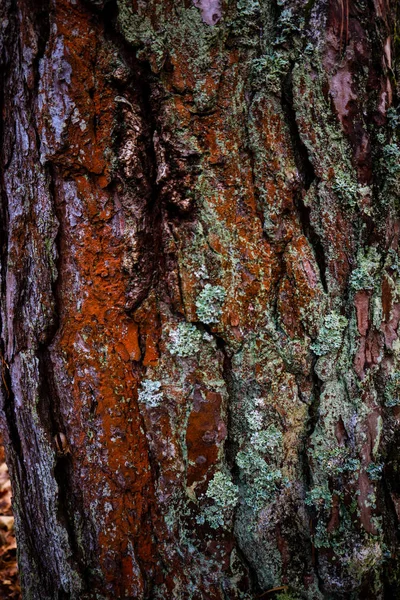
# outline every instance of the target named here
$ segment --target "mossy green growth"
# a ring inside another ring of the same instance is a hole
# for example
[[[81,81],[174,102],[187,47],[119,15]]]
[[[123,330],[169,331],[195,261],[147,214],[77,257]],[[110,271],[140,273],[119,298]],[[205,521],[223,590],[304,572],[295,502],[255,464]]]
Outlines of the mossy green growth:
[[[150,19],[147,17],[143,17],[135,12],[129,2],[125,0],[117,0],[118,10],[118,24],[127,42],[136,47],[142,46],[144,40],[151,38],[154,34]]]
[[[297,595],[293,595],[293,594],[287,591],[285,591],[280,593],[276,596],[276,600],[299,600],[299,598]]]
[[[213,286],[207,283],[199,295],[195,303],[198,318],[205,324],[211,324],[218,323],[222,312],[222,306],[226,296],[226,291],[220,286]]]
[[[171,354],[184,358],[192,356],[200,350],[202,338],[202,333],[193,324],[184,322],[186,323],[181,323],[169,333],[170,341],[168,345],[168,349]]]
[[[293,89],[303,91],[294,95],[293,100],[302,140],[309,153],[310,159],[318,175],[322,180],[317,193],[329,200],[332,190],[342,202],[344,209],[353,209],[356,205],[359,192],[357,184],[357,176],[350,159],[352,152],[344,133],[328,99],[323,92],[326,75],[319,53],[314,44],[314,52],[311,60],[302,60],[295,63],[292,74],[293,78]],[[334,171],[334,177],[332,181],[332,167]]]
[[[393,277],[400,277],[400,260],[398,255],[395,249],[391,248],[388,252],[386,258],[387,265],[391,272]]]
[[[259,37],[256,35],[259,30],[262,11],[260,3],[258,0],[237,0],[236,7],[236,15],[230,26],[233,35],[238,36],[238,42],[241,46],[250,47],[258,46],[260,42]]]
[[[312,351],[319,356],[325,355],[340,349],[342,343],[343,333],[347,326],[348,322],[345,317],[335,312],[332,312],[325,317],[323,326],[320,329],[317,340],[311,346]]]
[[[238,16],[249,19],[259,17],[261,8],[259,0],[237,0],[237,10]]]
[[[314,532],[314,544],[316,548],[331,548],[335,554],[342,557],[348,556],[349,545],[352,534],[352,518],[350,512],[341,501],[339,507],[340,523],[338,528],[332,531],[328,531],[327,525],[323,519],[319,519]]]

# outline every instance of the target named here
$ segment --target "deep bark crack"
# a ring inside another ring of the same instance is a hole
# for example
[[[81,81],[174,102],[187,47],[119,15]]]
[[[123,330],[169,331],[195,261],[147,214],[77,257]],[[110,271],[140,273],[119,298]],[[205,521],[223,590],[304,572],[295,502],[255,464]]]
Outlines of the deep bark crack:
[[[320,238],[312,224],[310,217],[311,209],[304,204],[303,196],[309,189],[311,185],[316,178],[316,175],[306,147],[301,139],[296,118],[296,114],[293,105],[293,88],[292,75],[293,65],[282,84],[281,105],[289,129],[295,162],[302,182],[302,187],[294,192],[294,202],[303,232],[312,247],[319,271],[321,283],[325,292],[328,292],[326,276],[326,262],[324,249]]]
[[[214,338],[217,348],[221,353],[223,358],[222,365],[222,377],[225,383],[227,394],[227,403],[226,407],[227,417],[227,436],[224,443],[225,457],[226,464],[231,474],[233,482],[237,484],[238,482],[239,471],[235,461],[237,450],[235,441],[231,439],[232,425],[232,403],[235,396],[235,392],[233,380],[232,355],[227,350],[227,344],[221,335],[212,330],[208,324],[200,323],[207,333]],[[256,571],[241,549],[234,533],[233,536],[236,551],[246,575],[249,579],[249,592],[252,593],[259,589]]]
[[[1,384],[3,399],[3,408],[11,443],[18,459],[15,463],[18,469],[24,470],[24,464],[22,460],[22,453],[21,442],[15,414],[15,402],[11,378],[8,365],[6,359],[12,358],[7,356],[5,344],[5,335],[3,319],[4,314],[4,307],[0,313],[0,332],[1,340],[0,345],[1,363],[0,368],[2,372]],[[9,240],[8,229],[9,223],[8,202],[4,177],[4,173],[7,166],[3,153],[6,146],[4,136],[4,122],[2,118],[0,121],[0,144],[1,152],[0,173],[0,192],[1,196],[0,211],[0,252],[1,274],[0,289],[2,306],[6,307],[6,278],[8,258],[8,246]],[[4,82],[7,80],[7,68],[9,65],[4,53],[0,62],[0,80]],[[4,115],[5,103],[5,84],[0,87],[0,114]],[[13,32],[15,37],[17,29],[15,12],[10,11],[10,22],[9,27],[11,31],[13,24]],[[14,42],[11,38],[9,41],[10,45]],[[20,476],[20,480],[24,479]]]

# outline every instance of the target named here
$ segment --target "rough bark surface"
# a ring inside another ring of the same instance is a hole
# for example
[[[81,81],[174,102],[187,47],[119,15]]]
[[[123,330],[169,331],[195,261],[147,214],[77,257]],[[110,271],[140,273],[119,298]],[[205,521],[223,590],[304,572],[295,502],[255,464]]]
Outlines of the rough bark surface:
[[[153,599],[254,599],[274,587],[288,586],[285,599],[400,598],[399,548],[400,290],[399,234],[400,138],[398,103],[400,6],[393,0],[87,0],[3,0],[0,4],[1,124],[1,417],[13,487],[21,579],[25,600]],[[65,434],[71,453],[57,452],[54,435]]]

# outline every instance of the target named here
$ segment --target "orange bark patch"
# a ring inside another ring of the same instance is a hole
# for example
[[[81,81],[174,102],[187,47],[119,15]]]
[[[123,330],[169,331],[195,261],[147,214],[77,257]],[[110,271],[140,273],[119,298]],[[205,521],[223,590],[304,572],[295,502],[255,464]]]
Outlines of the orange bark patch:
[[[155,558],[149,516],[153,494],[146,440],[141,428],[141,420],[137,404],[137,376],[132,368],[132,361],[140,358],[137,324],[128,318],[125,309],[125,293],[127,284],[122,267],[122,240],[116,237],[109,219],[114,210],[108,194],[87,177],[76,177],[76,192],[83,207],[79,224],[71,228],[64,216],[65,238],[70,247],[61,254],[73,262],[73,269],[63,264],[62,296],[65,300],[62,312],[60,332],[53,345],[63,358],[72,384],[70,402],[71,410],[67,427],[67,436],[70,442],[74,467],[77,473],[82,473],[89,504],[94,507],[100,502],[102,519],[97,525],[100,558],[109,583],[120,581],[118,561],[124,556],[125,589],[133,596],[143,585],[142,576],[135,562],[135,553],[150,575],[153,571]],[[108,217],[104,219],[99,216],[99,208],[106,208]],[[96,463],[91,462],[91,443],[97,456]],[[80,279],[79,286],[74,292],[76,276]]]
[[[203,394],[199,389],[195,391],[193,406],[189,419],[187,428],[186,437],[189,464],[187,485],[190,486],[196,481],[200,481],[207,472],[211,464],[214,464],[217,460],[220,444],[225,438],[227,433],[225,424],[221,417],[221,405],[222,399],[220,394],[208,391]]]

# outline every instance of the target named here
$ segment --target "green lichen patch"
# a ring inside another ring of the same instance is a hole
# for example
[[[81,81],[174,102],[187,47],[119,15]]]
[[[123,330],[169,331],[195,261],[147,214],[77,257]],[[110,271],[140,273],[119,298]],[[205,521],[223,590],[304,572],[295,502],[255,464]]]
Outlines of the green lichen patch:
[[[323,485],[318,485],[314,487],[307,493],[304,501],[307,506],[311,506],[319,512],[324,511],[329,511],[332,505],[332,494],[329,489],[328,485],[326,483]]]
[[[276,426],[272,424],[265,430],[257,431],[253,433],[250,440],[252,445],[257,451],[261,453],[265,452],[272,453],[277,451],[281,447],[283,438],[283,434]]]
[[[330,508],[332,504],[332,494],[329,489],[329,488],[326,482],[324,485],[318,486],[313,487],[307,494],[305,500],[306,505],[314,507],[319,510],[323,509],[325,510]]]
[[[333,181],[332,188],[342,201],[346,204],[352,208],[354,208],[356,205],[358,190],[358,185],[355,177],[350,172],[346,171],[338,170]]]
[[[168,346],[168,349],[171,354],[184,358],[190,357],[199,352],[203,335],[196,327],[196,326],[190,323],[180,323],[176,328],[171,330],[169,335],[170,339]]]
[[[383,463],[375,463],[371,462],[368,466],[366,470],[368,476],[371,481],[377,481],[381,479],[382,478],[384,465]]]
[[[396,130],[400,125],[400,116],[398,112],[395,107],[390,107],[387,111],[386,115],[389,127],[394,130]]]
[[[386,176],[386,182],[390,185],[397,185],[400,174],[400,149],[396,143],[392,143],[384,146],[383,151],[382,161],[381,162],[383,170]]]
[[[259,58],[254,59],[252,63],[252,84],[257,90],[261,86],[265,86],[271,91],[277,94],[280,90],[282,77],[288,72],[290,63],[284,52],[277,51],[272,51]]]
[[[360,470],[360,461],[352,456],[350,450],[345,447],[322,447],[322,446],[310,450],[310,455],[318,465],[320,471],[324,472],[327,476],[337,476],[346,473],[354,473]]]
[[[316,342],[311,345],[312,351],[319,356],[325,355],[335,351],[339,350],[342,344],[343,332],[346,328],[348,323],[347,318],[335,312],[332,312],[325,317],[323,325],[320,329]]]
[[[274,46],[275,45],[281,44],[291,39],[293,35],[300,32],[304,26],[304,18],[298,15],[296,15],[292,8],[284,8],[279,16],[277,23],[278,35],[274,42]]]
[[[246,505],[254,510],[258,511],[265,507],[268,502],[272,500],[279,486],[283,481],[282,473],[280,469],[268,464],[263,458],[257,449],[248,448],[247,450],[239,452],[236,457],[236,462],[242,473],[242,479],[246,482],[241,491],[244,501]]]
[[[237,36],[237,43],[246,47],[254,47],[258,46],[260,42],[256,34],[259,32],[262,7],[258,0],[237,0],[236,5],[236,14],[234,19],[231,24],[232,35]]]
[[[385,401],[385,405],[389,408],[395,407],[400,405],[400,372],[395,372],[391,374],[391,375],[386,384],[384,392]]]
[[[196,303],[195,301],[197,315],[200,320],[201,321],[206,324],[214,324],[219,322],[222,312],[222,307],[225,300],[226,294],[225,290],[220,286],[213,286],[207,283],[197,298]]]
[[[238,490],[237,486],[233,484],[232,480],[229,474],[218,471],[209,484],[206,492],[206,496],[214,500],[215,504],[222,508],[229,507],[235,507],[238,500]]]
[[[299,600],[299,596],[293,594],[293,593],[286,591],[280,593],[276,596],[276,600]]]
[[[350,285],[355,291],[362,290],[373,290],[377,281],[376,275],[380,265],[380,257],[375,247],[370,247],[359,255],[357,268],[352,273],[350,279]]]
[[[214,529],[221,527],[228,527],[231,522],[234,510],[238,502],[239,495],[238,488],[232,481],[230,474],[226,472],[218,471],[209,483],[205,496],[213,501],[212,505],[204,507],[201,515],[196,518],[199,525],[205,521]]]
[[[263,413],[259,410],[253,409],[255,410],[250,410],[246,415],[246,420],[250,429],[253,431],[259,431],[262,429],[264,421],[264,417]]]

